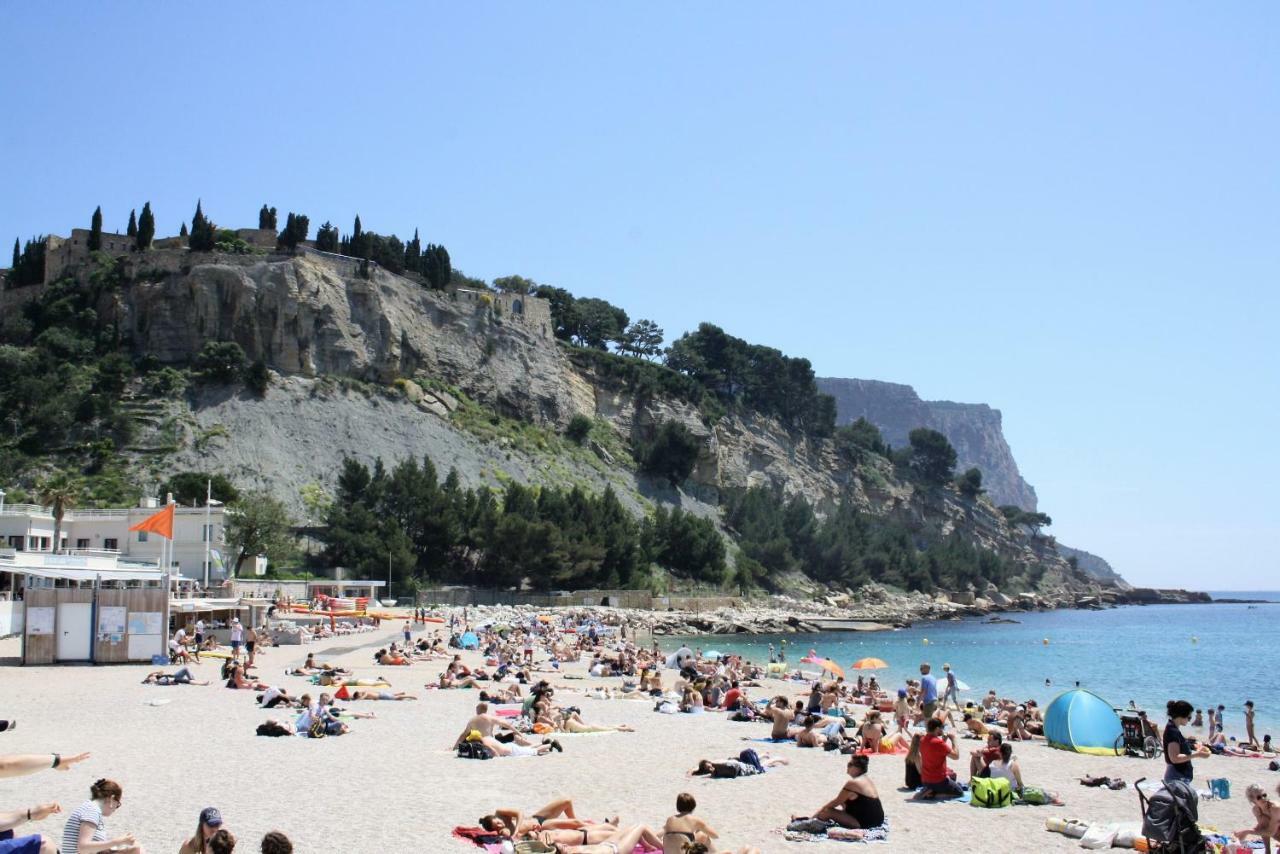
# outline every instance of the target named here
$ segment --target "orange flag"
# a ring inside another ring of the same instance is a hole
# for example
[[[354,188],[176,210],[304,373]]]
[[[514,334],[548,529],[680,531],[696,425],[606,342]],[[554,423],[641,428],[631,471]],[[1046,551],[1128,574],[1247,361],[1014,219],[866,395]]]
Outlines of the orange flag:
[[[142,531],[153,532],[172,541],[175,504],[168,504],[165,508],[150,516],[141,522],[129,528],[128,531]]]

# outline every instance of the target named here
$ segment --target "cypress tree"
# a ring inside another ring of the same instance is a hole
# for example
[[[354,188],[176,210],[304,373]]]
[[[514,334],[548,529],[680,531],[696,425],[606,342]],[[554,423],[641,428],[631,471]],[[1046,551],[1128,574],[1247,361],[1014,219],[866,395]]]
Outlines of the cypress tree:
[[[185,220],[181,225],[179,236],[183,238],[188,237],[189,233]]]
[[[201,203],[198,199],[197,209],[193,217],[190,236],[188,242],[190,249],[194,251],[211,251],[215,243],[215,236],[213,224],[203,215]]]
[[[17,270],[20,264],[20,242],[19,238],[15,238],[12,257],[11,270]]]
[[[148,200],[145,204],[137,225],[137,238],[136,245],[139,250],[146,250],[150,248],[155,232],[155,221]]]
[[[138,227],[135,209],[131,211],[126,233],[128,237],[136,238],[138,233]]]
[[[88,239],[88,247],[90,251],[97,251],[101,249],[102,229],[102,213],[99,205],[92,215],[90,235]]]
[[[277,229],[277,209],[264,204],[259,213],[259,229]]]

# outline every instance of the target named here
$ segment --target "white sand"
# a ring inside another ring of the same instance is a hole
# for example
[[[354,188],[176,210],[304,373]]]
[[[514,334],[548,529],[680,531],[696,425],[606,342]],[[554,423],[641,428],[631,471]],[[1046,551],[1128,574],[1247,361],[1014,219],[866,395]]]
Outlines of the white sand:
[[[423,691],[443,667],[438,663],[384,669],[371,664],[373,646],[338,657],[362,677],[387,676],[396,688],[421,695],[419,703],[364,702],[347,705],[377,712],[378,720],[354,721],[351,735],[321,740],[255,737],[257,723],[286,713],[260,711],[251,692],[230,691],[218,685],[216,661],[194,667],[212,686],[151,687],[138,684],[149,666],[0,668],[0,718],[17,718],[17,730],[0,735],[0,753],[93,751],[93,758],[68,773],[52,772],[0,781],[0,810],[57,799],[69,811],[84,800],[92,780],[110,776],[124,786],[123,808],[107,822],[112,833],[132,832],[152,852],[176,851],[204,806],[216,805],[239,840],[238,851],[257,852],[260,837],[271,828],[286,831],[300,852],[476,851],[450,837],[449,830],[501,805],[532,810],[555,796],[572,796],[582,816],[620,816],[660,829],[681,790],[695,794],[699,814],[722,834],[722,849],[752,843],[767,852],[860,847],[846,843],[788,843],[779,833],[791,814],[809,814],[836,793],[843,780],[845,758],[840,754],[744,742],[743,737],[767,736],[767,727],[729,722],[721,714],[659,716],[648,702],[591,700],[558,690],[558,699],[582,707],[587,722],[633,724],[639,733],[566,737],[564,753],[538,758],[459,761],[448,748],[477,700],[476,691]],[[1163,775],[1163,761],[1076,755],[1034,744],[1016,746],[1027,783],[1061,791],[1069,805],[983,810],[957,804],[909,804],[901,791],[902,757],[873,757],[871,771],[892,826],[890,843],[873,850],[912,852],[927,850],[993,852],[1079,850],[1077,841],[1043,830],[1050,815],[1104,822],[1139,819],[1136,791],[1084,788],[1075,779],[1086,773],[1113,775],[1129,780]],[[1261,760],[1215,757],[1197,761],[1197,781],[1223,775],[1232,781],[1232,799],[1201,803],[1201,820],[1229,831],[1252,825],[1243,789],[1257,780],[1273,791],[1280,777]],[[301,678],[282,676],[284,667],[300,663],[306,652],[369,643],[398,635],[397,623],[381,632],[268,651],[259,659],[261,678],[297,693],[319,690]],[[793,763],[763,776],[738,780],[689,779],[686,775],[700,757],[721,760],[747,746],[772,750]],[[54,816],[35,828],[60,837],[62,821]],[[556,681],[574,690],[620,680]],[[961,778],[967,777],[968,751],[979,743],[962,740]],[[0,641],[0,657],[17,655],[16,640]],[[173,701],[160,707],[146,704],[157,697]]]

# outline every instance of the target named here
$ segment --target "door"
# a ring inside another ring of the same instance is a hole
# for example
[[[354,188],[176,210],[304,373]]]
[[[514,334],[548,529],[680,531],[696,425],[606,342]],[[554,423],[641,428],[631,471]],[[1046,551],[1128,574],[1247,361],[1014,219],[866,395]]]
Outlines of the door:
[[[58,603],[57,608],[57,640],[56,661],[87,661],[91,658],[92,620],[92,605],[88,603]]]

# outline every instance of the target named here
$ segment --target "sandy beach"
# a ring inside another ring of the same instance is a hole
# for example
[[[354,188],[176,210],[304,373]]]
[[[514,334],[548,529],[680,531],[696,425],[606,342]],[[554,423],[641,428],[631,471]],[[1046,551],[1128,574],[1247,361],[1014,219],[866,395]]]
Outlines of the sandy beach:
[[[620,679],[552,679],[560,702],[580,706],[587,723],[632,724],[638,732],[563,737],[564,752],[543,757],[470,761],[457,759],[449,747],[477,701],[475,690],[423,690],[443,670],[443,661],[388,668],[373,664],[371,652],[400,634],[398,623],[376,632],[269,650],[259,657],[259,678],[297,694],[314,688],[303,678],[282,675],[310,652],[352,668],[360,678],[386,676],[396,689],[420,695],[419,702],[365,702],[346,705],[377,713],[377,720],[353,720],[351,735],[321,740],[255,737],[256,724],[286,713],[259,710],[252,692],[227,690],[219,684],[216,659],[192,667],[210,686],[153,687],[139,684],[149,666],[0,668],[0,717],[18,720],[18,729],[0,735],[0,753],[92,751],[92,759],[71,770],[0,781],[0,809],[17,809],[56,799],[68,812],[86,799],[91,781],[110,776],[124,787],[123,808],[107,822],[112,833],[131,831],[150,852],[174,852],[193,831],[200,808],[217,805],[238,842],[237,851],[254,852],[265,831],[282,829],[300,852],[468,851],[469,846],[450,837],[450,829],[501,806],[532,810],[556,796],[572,797],[582,817],[614,816],[660,829],[681,790],[698,799],[698,814],[721,833],[721,849],[753,844],[767,852],[856,847],[854,842],[787,842],[780,832],[791,815],[809,815],[838,791],[844,776],[844,758],[835,753],[743,742],[767,734],[767,725],[731,723],[722,714],[656,715],[649,701],[596,700],[572,694],[590,686],[620,684]],[[1078,841],[1043,829],[1052,815],[1095,822],[1130,821],[1140,818],[1136,791],[1081,787],[1076,779],[1085,774],[1118,776],[1128,781],[1163,775],[1163,761],[1084,756],[1029,743],[1016,745],[1026,782],[1060,792],[1067,805],[984,810],[958,804],[907,802],[901,756],[872,757],[870,773],[880,792],[892,830],[883,851],[1062,851],[1078,849]],[[1213,757],[1195,762],[1198,787],[1214,776],[1231,780],[1231,800],[1201,802],[1201,821],[1226,831],[1252,826],[1243,788],[1260,781],[1273,791],[1280,775],[1266,769],[1266,760]],[[747,746],[770,749],[792,763],[759,777],[720,781],[686,776],[699,758],[726,759]],[[752,689],[752,697],[801,691],[793,682]],[[0,653],[10,664],[19,651],[18,639],[0,640]],[[57,838],[63,822],[55,816],[33,827]],[[968,752],[979,743],[962,740],[959,774],[966,779]],[[480,664],[479,654],[465,653],[467,664]],[[581,675],[586,665],[574,665],[565,675]]]

